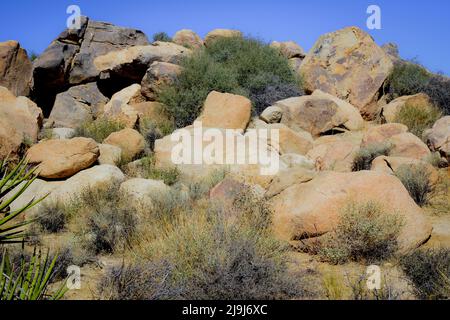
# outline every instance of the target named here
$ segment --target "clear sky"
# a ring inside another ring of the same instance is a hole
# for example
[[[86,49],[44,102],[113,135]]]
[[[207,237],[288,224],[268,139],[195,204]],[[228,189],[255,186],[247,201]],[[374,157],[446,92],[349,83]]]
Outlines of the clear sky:
[[[372,35],[377,43],[396,42],[399,46],[402,57],[409,59],[416,58],[432,71],[441,71],[450,76],[450,0],[444,0],[317,0],[132,0],[3,0],[1,4],[3,14],[0,20],[0,41],[17,40],[29,51],[41,53],[48,45],[65,27],[68,16],[65,9],[72,4],[78,5],[81,9],[82,14],[96,20],[111,22],[118,25],[136,28],[145,32],[149,38],[158,31],[164,31],[171,35],[183,28],[191,29],[203,36],[213,28],[235,28],[266,41],[279,40],[294,40],[308,51],[320,35],[348,26],[355,25],[361,27]],[[368,30],[366,26],[367,7],[372,4],[380,6],[382,15],[382,30]]]

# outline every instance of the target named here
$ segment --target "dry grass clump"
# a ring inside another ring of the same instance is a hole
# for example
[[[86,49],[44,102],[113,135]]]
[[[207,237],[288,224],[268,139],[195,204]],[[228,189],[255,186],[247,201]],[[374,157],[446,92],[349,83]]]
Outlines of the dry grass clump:
[[[127,166],[124,170],[127,175],[133,177],[137,177],[147,179],[159,180],[163,180],[165,184],[171,186],[175,184],[179,180],[180,176],[180,171],[176,167],[168,168],[157,168],[155,164],[155,158],[152,156],[147,156],[142,158],[137,161],[131,166]]]
[[[374,143],[369,145],[358,150],[353,161],[352,170],[355,171],[370,170],[373,160],[380,156],[388,156],[392,149],[392,145],[385,143]]]
[[[360,203],[351,202],[344,208],[338,225],[335,230],[325,235],[317,245],[316,251],[323,261],[329,262],[335,264],[345,263],[349,261],[378,262],[386,259],[392,256],[396,251],[398,247],[397,238],[403,224],[401,217],[395,213],[387,213],[380,204],[374,202]]]
[[[406,125],[409,129],[409,131],[418,137],[422,138],[425,130],[431,128],[436,121],[442,116],[441,110],[436,107],[423,106],[419,105],[411,104],[407,104],[401,108],[395,116],[395,121],[393,122],[400,123]]]
[[[99,119],[82,123],[79,127],[75,129],[75,131],[72,136],[75,137],[82,137],[91,138],[97,142],[102,143],[110,134],[121,130],[125,128],[125,124],[119,121],[111,119],[103,118],[99,118]]]
[[[419,206],[423,206],[429,204],[431,200],[435,193],[436,186],[431,180],[431,173],[425,164],[414,164],[412,165],[403,165],[398,168],[395,173],[396,175],[403,184],[408,191],[410,195]]]
[[[436,249],[418,250],[401,258],[400,263],[403,270],[406,275],[413,283],[417,296],[422,299],[450,299],[450,249],[446,248],[442,248],[440,249]]]

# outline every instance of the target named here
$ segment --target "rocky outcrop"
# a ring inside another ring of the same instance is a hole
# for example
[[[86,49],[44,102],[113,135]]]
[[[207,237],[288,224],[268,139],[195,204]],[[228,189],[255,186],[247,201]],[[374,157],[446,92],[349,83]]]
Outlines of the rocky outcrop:
[[[420,160],[425,158],[431,154],[431,153],[426,144],[420,139],[411,133],[407,132],[408,133],[402,133],[391,137],[388,141],[393,147],[389,153],[390,156],[403,157],[415,159]]]
[[[432,151],[437,151],[450,162],[450,116],[446,116],[436,121],[436,122],[431,129],[427,130],[424,134],[426,140],[428,145]]]
[[[174,83],[182,70],[180,66],[171,63],[155,61],[151,65],[146,72],[143,78],[141,83],[142,91],[143,96],[144,96],[150,100],[156,100],[159,92],[162,86],[166,85],[170,85]]]
[[[357,109],[348,103],[342,100],[336,98],[317,89],[312,95],[290,98],[278,102],[274,105],[282,109],[283,116],[280,122],[295,130],[302,130],[310,132],[314,136],[318,136],[334,130],[340,131],[347,130],[360,130],[364,127],[364,122]]]
[[[204,45],[203,41],[198,34],[191,30],[186,29],[180,30],[178,30],[172,39],[173,42],[179,45],[192,49],[198,49],[203,47]]]
[[[376,144],[383,143],[387,142],[388,139],[396,135],[408,132],[408,129],[406,125],[395,123],[386,124],[370,127],[364,134],[361,145],[361,147],[366,147],[372,144]]]
[[[31,144],[37,141],[39,132],[42,125],[43,119],[42,110],[32,101],[25,97],[15,97],[6,87],[0,87],[0,159],[5,158],[8,154],[17,155],[22,144]]]
[[[278,130],[278,142],[276,145],[272,145],[272,141],[270,139],[268,144],[271,144],[281,155],[293,153],[294,154],[306,155],[313,146],[313,139],[310,133],[303,131],[295,131],[283,124],[271,124],[267,126],[267,129],[272,130]]]
[[[96,83],[91,83],[72,87],[66,92],[60,93],[56,96],[55,102],[49,117],[49,120],[53,122],[53,126],[57,127],[78,128],[82,123],[94,120],[99,112],[103,111],[104,106],[109,100],[100,92]]]
[[[360,110],[361,114],[368,118],[374,118],[378,112],[377,102],[379,90],[390,73],[393,67],[393,63],[387,54],[378,46],[368,34],[356,27],[351,27],[321,36],[303,61],[299,72],[304,77],[304,85],[306,90],[312,92],[317,89],[324,91],[349,102]]]
[[[197,120],[202,122],[202,127],[229,129],[240,129],[244,130],[247,126],[250,120],[251,114],[251,101],[247,98],[242,96],[226,93],[221,93],[213,90],[207,97],[204,103],[203,109],[201,114]]]
[[[28,57],[27,53],[20,45],[17,41],[8,41],[0,43],[0,86],[6,87],[8,89],[16,96],[28,96],[30,89],[32,70],[32,64]]]
[[[322,235],[334,229],[338,224],[341,211],[349,202],[363,203],[369,201],[383,201],[381,202],[387,214],[396,213],[403,217],[404,221],[398,240],[401,251],[413,249],[425,242],[431,236],[432,227],[427,221],[422,211],[409,196],[408,192],[397,178],[391,175],[379,172],[369,171],[362,171],[350,173],[322,172],[310,181],[304,183],[297,182],[282,191],[270,200],[273,207],[273,225],[275,233],[279,238],[286,240],[297,240],[307,237],[312,237]]]
[[[135,130],[127,128],[117,132],[115,132],[108,136],[103,142],[104,144],[108,144],[119,147],[122,151],[122,159],[132,160],[138,155],[144,151],[145,145],[145,141],[141,134]]]
[[[43,108],[46,115],[50,113],[56,94],[65,91],[71,86],[87,82],[91,82],[97,78],[100,72],[95,68],[94,63],[95,58],[110,52],[133,46],[149,44],[147,37],[142,32],[138,30],[120,27],[107,23],[94,21],[84,17],[81,26],[80,30],[67,30],[60,34],[40,56],[33,62],[33,96],[35,100]],[[120,89],[126,86],[125,84]]]
[[[58,139],[52,140],[45,140],[31,147],[27,153],[27,158],[30,164],[38,166],[37,172],[40,177],[48,179],[61,179],[70,177],[82,170],[88,168],[96,162],[99,156],[99,149],[96,142],[93,139],[77,137],[77,138],[62,140]]]
[[[216,29],[211,31],[205,36],[204,41],[205,46],[209,46],[216,40],[221,38],[242,37],[242,33],[241,32],[237,30],[223,29]]]

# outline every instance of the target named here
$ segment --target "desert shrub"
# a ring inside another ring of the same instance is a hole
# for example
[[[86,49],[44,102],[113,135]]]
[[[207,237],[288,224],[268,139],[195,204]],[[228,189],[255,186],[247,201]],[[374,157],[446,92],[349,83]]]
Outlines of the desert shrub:
[[[180,171],[176,167],[164,168],[157,168],[155,165],[155,158],[152,156],[146,156],[148,157],[141,158],[137,164],[130,168],[126,170],[126,173],[131,176],[138,177],[146,179],[163,180],[165,184],[170,186],[175,184],[179,179],[180,175]]]
[[[153,41],[171,42],[172,40],[172,38],[165,32],[159,32],[154,34],[153,35]]]
[[[220,182],[225,179],[225,178],[228,173],[228,168],[222,168],[214,170],[204,178],[196,181],[192,182],[188,185],[190,198],[195,201],[200,199],[208,195],[210,190]]]
[[[428,95],[436,106],[446,115],[450,114],[450,79],[446,77],[428,72],[425,68],[418,63],[414,61],[412,62],[402,62],[395,65],[392,73],[387,81],[387,92],[391,99],[394,99],[401,96],[412,95],[423,92]]]
[[[216,41],[205,49],[195,53],[182,63],[183,69],[175,85],[164,88],[160,93],[159,100],[167,106],[170,113],[175,119],[177,127],[183,127],[193,122],[201,112],[202,105],[209,93],[213,90],[243,95],[251,99],[253,103],[255,112],[260,112],[275,101],[293,96],[301,95],[300,82],[294,74],[289,65],[288,60],[279,55],[276,50],[257,40],[248,38],[223,38]]]
[[[424,106],[410,104],[406,104],[398,112],[395,117],[395,122],[404,124],[408,127],[410,132],[421,138],[422,138],[425,130],[432,127],[433,125],[442,115],[441,111],[436,107],[431,107],[431,108]]]
[[[355,156],[353,161],[352,170],[354,171],[371,170],[371,165],[373,160],[380,156],[387,156],[393,147],[389,144],[385,143],[374,143],[369,145],[358,150]]]
[[[427,166],[423,164],[413,164],[411,165],[403,165],[398,168],[395,173],[396,175],[403,184],[408,191],[410,195],[419,206],[423,206],[429,203],[434,193],[435,186],[430,179],[431,173]]]
[[[219,212],[214,214],[197,214],[179,219],[172,232],[168,233],[153,246],[154,257],[150,261],[166,261],[170,267],[163,273],[167,275],[165,284],[178,289],[174,296],[167,298],[184,299],[264,299],[289,298],[301,296],[303,292],[299,285],[299,279],[288,276],[285,256],[287,248],[260,230],[250,228],[235,224],[228,224],[221,216]],[[131,286],[141,283],[151,284],[160,282],[152,279],[154,275],[145,273],[136,281],[131,281]],[[154,296],[153,290],[143,296]],[[143,291],[137,288],[137,292]],[[175,292],[172,288],[169,292]]]
[[[450,250],[442,248],[440,249],[436,249],[418,250],[405,256],[400,259],[400,263],[405,274],[412,282],[416,291],[417,296],[422,299],[450,299]]]
[[[403,221],[397,213],[386,213],[382,207],[377,203],[373,202],[365,203],[350,203],[344,209],[341,215],[340,220],[335,230],[325,236],[319,243],[318,255],[325,261],[335,264],[344,263],[348,261],[358,261],[377,262],[390,257],[397,249],[397,238],[403,224]]]
[[[431,75],[424,67],[415,62],[404,62],[395,64],[394,68],[387,82],[389,87],[389,93],[394,99],[399,97],[409,95],[413,95],[422,92],[423,89],[428,83],[430,81]]]
[[[39,208],[37,215],[38,220],[37,221],[41,228],[46,232],[52,233],[56,233],[64,229],[67,221],[67,211],[64,205],[60,203],[56,202],[52,203],[44,202]]]
[[[445,115],[450,115],[450,79],[446,77],[438,75],[434,75],[430,80],[427,85],[423,90],[431,99],[435,105],[439,107]]]
[[[140,120],[139,131],[145,139],[146,143],[150,150],[154,150],[155,141],[164,137],[170,134],[174,131],[174,123],[168,120],[166,121],[156,121],[153,119],[148,118],[144,118]]]
[[[94,139],[97,143],[102,143],[111,133],[119,131],[125,128],[125,126],[122,122],[115,120],[105,118],[101,118],[94,121],[89,121],[81,124],[75,131],[72,136],[75,137],[85,137]]]
[[[117,185],[106,189],[98,189],[94,190],[88,189],[80,196],[72,202],[71,207],[72,215],[85,218],[79,224],[80,229],[76,231],[77,237],[81,239],[82,245],[88,250],[96,254],[101,253],[112,253],[128,246],[135,234],[137,223],[136,213],[120,196]]]

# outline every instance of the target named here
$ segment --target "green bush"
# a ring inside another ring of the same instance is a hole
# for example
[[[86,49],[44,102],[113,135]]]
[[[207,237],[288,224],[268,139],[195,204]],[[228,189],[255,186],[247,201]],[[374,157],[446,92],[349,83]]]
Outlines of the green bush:
[[[373,160],[380,156],[388,156],[392,148],[391,144],[383,143],[374,143],[369,145],[358,150],[355,156],[353,161],[352,170],[354,171],[371,170],[371,165]]]
[[[152,38],[153,38],[153,41],[172,42],[172,38],[165,32],[157,32],[159,33],[155,33]]]
[[[259,113],[275,101],[293,96],[302,95],[300,82],[294,74],[289,65],[288,60],[279,55],[276,50],[257,40],[248,38],[223,38],[216,41],[206,48],[197,52],[182,62],[183,70],[174,86],[164,87],[159,96],[159,100],[167,106],[170,113],[175,119],[177,127],[183,127],[192,123],[200,113],[204,102],[208,94],[213,90],[243,95],[252,100],[255,112]]]
[[[398,168],[395,173],[396,175],[403,184],[408,191],[410,195],[419,206],[423,206],[430,203],[430,201],[434,193],[435,186],[430,179],[431,173],[427,166],[423,164],[403,165]]]
[[[344,208],[339,223],[334,231],[324,236],[323,240],[319,241],[318,255],[325,261],[336,264],[343,263],[350,261],[378,262],[388,258],[394,254],[398,247],[397,242],[397,238],[403,224],[401,217],[395,213],[386,213],[379,203],[371,202],[365,203],[351,203]]]
[[[436,249],[418,250],[401,258],[400,262],[403,270],[406,275],[412,282],[416,291],[417,296],[422,299],[450,299],[450,250],[442,248],[440,249]]]
[[[428,72],[425,68],[418,63],[413,61],[414,62],[402,62],[395,65],[392,73],[386,83],[387,92],[391,99],[394,99],[401,96],[412,95],[423,92],[428,95],[436,106],[446,115],[450,115],[450,79],[446,77]]]
[[[394,122],[403,124],[408,127],[410,132],[421,138],[422,138],[425,130],[432,127],[437,120],[442,116],[442,112],[436,107],[431,107],[409,104],[405,104],[399,111],[395,116]]]
[[[119,131],[125,128],[125,124],[119,121],[103,118],[101,118],[94,121],[89,121],[82,124],[76,129],[72,136],[75,137],[85,137],[94,139],[97,143],[102,143],[111,133]]]

